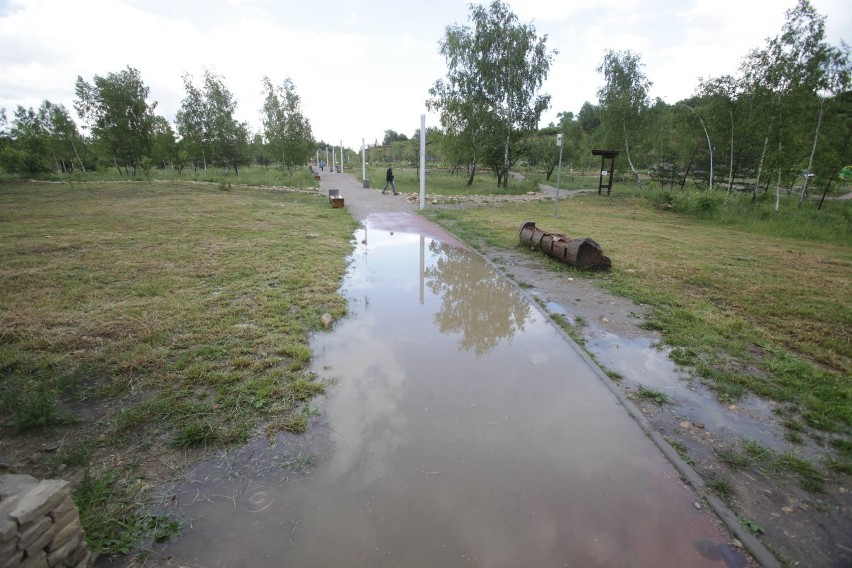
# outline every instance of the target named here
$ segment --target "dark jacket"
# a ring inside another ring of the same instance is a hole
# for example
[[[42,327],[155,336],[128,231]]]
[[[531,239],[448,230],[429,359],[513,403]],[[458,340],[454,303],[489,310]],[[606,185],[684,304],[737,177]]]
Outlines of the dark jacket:
[[[394,179],[394,175],[392,171],[392,168],[388,168],[386,175],[386,181],[393,181]]]

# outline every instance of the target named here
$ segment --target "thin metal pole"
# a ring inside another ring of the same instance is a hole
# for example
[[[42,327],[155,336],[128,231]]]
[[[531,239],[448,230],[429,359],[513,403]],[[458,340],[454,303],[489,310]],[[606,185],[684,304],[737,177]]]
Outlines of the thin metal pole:
[[[420,210],[424,209],[425,202],[426,168],[425,170],[426,158],[426,117],[424,113],[421,116],[420,143],[420,200],[419,208]]]
[[[344,150],[342,140],[340,142],[340,169],[341,173],[344,173]]]
[[[563,147],[562,140],[560,140],[559,151],[559,162],[557,176],[557,180],[556,197],[554,205],[554,217],[558,216],[558,211],[559,195],[561,175],[562,163],[562,159]]]
[[[366,172],[365,149],[365,141],[363,137],[362,139],[362,145],[361,149],[362,159],[362,183],[366,178]]]

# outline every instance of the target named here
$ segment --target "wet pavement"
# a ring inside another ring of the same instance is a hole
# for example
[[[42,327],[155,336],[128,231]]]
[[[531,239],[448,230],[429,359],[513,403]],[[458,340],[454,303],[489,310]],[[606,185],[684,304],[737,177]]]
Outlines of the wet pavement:
[[[613,394],[602,374],[507,280],[475,253],[411,211],[415,206],[402,197],[382,196],[378,189],[365,189],[346,174],[323,175],[323,189],[339,188],[351,213],[363,221],[342,290],[349,303],[350,315],[313,341],[315,372],[334,383],[327,398],[316,402],[314,425],[306,437],[281,436],[271,443],[262,438],[200,466],[174,490],[176,512],[190,522],[179,541],[158,550],[168,565],[215,567],[264,566],[746,566],[746,560],[731,547],[719,523]]]

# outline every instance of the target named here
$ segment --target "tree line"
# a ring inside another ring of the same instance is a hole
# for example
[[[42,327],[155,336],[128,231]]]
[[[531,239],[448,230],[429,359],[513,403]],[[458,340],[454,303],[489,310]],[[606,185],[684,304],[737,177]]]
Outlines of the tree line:
[[[852,133],[849,46],[832,46],[826,40],[825,17],[818,14],[808,0],[800,0],[786,14],[781,32],[744,56],[737,74],[701,79],[693,96],[673,104],[648,97],[653,82],[646,76],[640,53],[606,50],[597,69],[603,80],[596,103],[586,102],[576,115],[572,112],[558,113],[558,123],[536,129],[550,98],[540,90],[556,52],[546,49],[547,36],[537,36],[534,26],[520,22],[507,6],[498,0],[487,6],[472,6],[468,25],[450,25],[439,45],[447,63],[447,76],[435,82],[426,105],[440,113],[441,129],[434,134],[433,152],[452,167],[465,168],[471,184],[478,167],[489,170],[504,187],[508,170],[519,166],[539,168],[549,179],[558,162],[557,133],[564,134],[563,158],[568,167],[595,169],[591,148],[619,150],[618,168],[631,174],[640,190],[644,179],[651,179],[671,188],[693,182],[706,189],[749,190],[753,196],[775,184],[777,201],[781,189],[796,186],[803,200],[814,179],[830,185],[850,162],[850,137]]]
[[[266,76],[262,81],[264,100],[261,111],[262,131],[252,134],[248,124],[235,119],[237,103],[222,76],[210,70],[204,70],[200,82],[187,73],[182,76],[185,94],[175,119],[175,127],[156,112],[157,103],[149,100],[149,90],[136,69],[129,68],[102,76],[96,75],[91,82],[78,76],[75,86],[74,110],[82,125],[79,129],[66,106],[45,100],[37,109],[18,106],[10,122],[4,108],[0,114],[0,165],[7,173],[31,175],[55,171],[68,173],[78,168],[82,172],[114,167],[120,175],[137,175],[140,169],[173,168],[180,172],[189,167],[195,171],[218,167],[238,174],[240,167],[253,163],[265,166],[273,164],[289,171],[306,162],[316,147],[309,120],[303,115],[295,84],[288,77],[277,86]]]
[[[425,105],[440,114],[440,128],[427,129],[428,160],[465,173],[469,186],[478,172],[486,172],[505,188],[511,169],[539,169],[550,179],[559,160],[556,135],[563,134],[563,163],[572,170],[595,170],[598,164],[590,152],[594,148],[618,150],[617,170],[635,179],[638,189],[649,179],[671,189],[696,184],[701,188],[750,191],[753,197],[775,185],[776,207],[782,190],[797,190],[802,201],[813,183],[822,183],[824,191],[843,176],[852,174],[850,140],[852,133],[849,46],[832,46],[826,41],[825,20],[807,0],[799,0],[786,14],[782,31],[745,55],[737,73],[701,79],[692,96],[673,104],[648,96],[652,85],[638,52],[606,50],[597,69],[603,79],[595,102],[585,102],[577,113],[558,112],[556,122],[540,128],[541,115],[550,107],[550,95],[541,91],[557,52],[547,47],[547,36],[539,36],[534,26],[520,21],[506,3],[496,0],[487,5],[472,4],[467,25],[449,25],[438,45],[448,72],[430,88]],[[183,77],[185,93],[173,127],[159,115],[137,70],[131,68],[76,82],[74,109],[83,125],[80,132],[66,107],[46,101],[37,109],[18,107],[10,121],[0,113],[0,167],[12,174],[114,168],[124,175],[151,168],[234,169],[251,163],[291,170],[328,144],[314,141],[295,86],[289,78],[278,85],[263,77],[262,130],[256,134],[233,117],[237,105],[222,76],[205,69],[199,82],[187,73]],[[419,161],[419,131],[411,137],[390,130],[367,149],[370,161]]]

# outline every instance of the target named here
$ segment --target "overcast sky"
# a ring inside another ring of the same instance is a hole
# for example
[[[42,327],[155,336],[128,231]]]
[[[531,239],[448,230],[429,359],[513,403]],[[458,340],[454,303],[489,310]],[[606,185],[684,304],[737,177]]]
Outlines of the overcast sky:
[[[468,23],[469,3],[463,0],[133,0],[0,0],[0,105],[11,119],[16,106],[36,107],[45,99],[65,105],[73,116],[74,83],[78,75],[89,81],[130,66],[139,70],[159,113],[172,122],[184,95],[181,75],[189,72],[199,83],[204,67],[220,73],[238,102],[238,118],[259,129],[262,77],[266,75],[277,85],[288,76],[293,80],[316,138],[353,148],[381,139],[388,128],[411,136],[420,125],[429,87],[447,71],[437,48],[447,25]],[[672,103],[692,95],[700,78],[736,73],[742,57],[781,31],[785,11],[795,5],[795,0],[510,0],[509,4],[523,22],[532,22],[540,35],[548,35],[548,46],[558,51],[543,91],[552,94],[552,108],[545,113],[541,126],[555,120],[558,112],[579,110],[584,101],[594,102],[603,78],[595,71],[605,49],[629,49],[640,54],[652,86],[651,95]],[[852,41],[852,11],[849,0],[811,0],[818,12],[826,16],[829,42]],[[437,126],[437,117],[427,114],[427,126]]]

